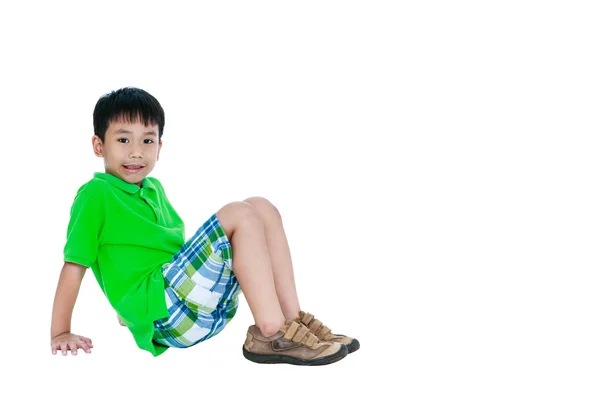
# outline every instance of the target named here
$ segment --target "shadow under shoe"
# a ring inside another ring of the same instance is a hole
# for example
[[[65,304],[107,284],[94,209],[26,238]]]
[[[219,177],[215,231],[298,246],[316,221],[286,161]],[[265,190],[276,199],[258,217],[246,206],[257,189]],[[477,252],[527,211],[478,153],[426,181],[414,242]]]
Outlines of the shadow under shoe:
[[[318,340],[343,344],[348,348],[348,352],[352,353],[360,348],[360,344],[358,340],[348,336],[339,334],[333,334],[329,328],[311,314],[300,310],[299,316],[294,320],[300,322],[305,326],[309,328],[310,332],[316,335]]]
[[[258,328],[254,325],[250,326],[247,333],[247,338],[243,346],[243,354],[246,359],[254,362],[267,364],[284,363],[298,365],[314,366],[331,364],[344,358],[348,353],[346,346],[340,343],[325,342],[321,341],[304,326],[298,322],[292,321],[285,324],[276,335],[268,337],[263,336]]]

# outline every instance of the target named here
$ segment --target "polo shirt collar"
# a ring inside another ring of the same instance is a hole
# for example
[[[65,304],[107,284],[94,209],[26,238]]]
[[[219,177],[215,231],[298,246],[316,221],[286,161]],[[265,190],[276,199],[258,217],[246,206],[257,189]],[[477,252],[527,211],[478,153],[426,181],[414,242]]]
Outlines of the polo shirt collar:
[[[113,175],[106,173],[102,173],[98,172],[94,174],[94,178],[102,179],[128,193],[133,194],[138,192],[141,188],[135,184],[126,182],[119,178]],[[142,181],[142,187],[151,189],[156,190],[155,186],[146,176]]]

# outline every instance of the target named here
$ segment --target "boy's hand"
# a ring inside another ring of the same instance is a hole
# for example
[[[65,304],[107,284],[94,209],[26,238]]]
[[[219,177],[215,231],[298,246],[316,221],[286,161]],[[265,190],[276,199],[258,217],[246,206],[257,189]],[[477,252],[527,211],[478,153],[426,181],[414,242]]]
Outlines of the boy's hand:
[[[87,353],[91,353],[91,349],[93,346],[91,339],[86,337],[74,334],[67,332],[65,332],[51,339],[51,344],[52,354],[57,354],[58,349],[62,351],[63,356],[67,355],[69,350],[71,350],[72,355],[77,355],[77,349],[80,348]]]

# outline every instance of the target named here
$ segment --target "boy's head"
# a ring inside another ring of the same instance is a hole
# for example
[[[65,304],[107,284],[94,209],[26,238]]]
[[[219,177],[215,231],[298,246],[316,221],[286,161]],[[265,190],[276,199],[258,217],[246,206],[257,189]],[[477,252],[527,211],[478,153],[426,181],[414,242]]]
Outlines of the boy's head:
[[[118,177],[127,182],[141,185],[141,181],[152,171],[158,158],[162,144],[161,140],[164,126],[164,111],[157,99],[142,89],[126,87],[104,95],[98,100],[93,113],[94,135],[92,141],[95,154],[103,158],[106,172]]]
[[[104,95],[97,102],[94,110],[93,117],[94,132],[103,142],[107,130],[112,122],[118,121],[131,123],[140,122],[147,126],[158,125],[159,141],[162,137],[165,121],[164,110],[156,98],[147,92],[141,89],[133,87],[126,87]]]

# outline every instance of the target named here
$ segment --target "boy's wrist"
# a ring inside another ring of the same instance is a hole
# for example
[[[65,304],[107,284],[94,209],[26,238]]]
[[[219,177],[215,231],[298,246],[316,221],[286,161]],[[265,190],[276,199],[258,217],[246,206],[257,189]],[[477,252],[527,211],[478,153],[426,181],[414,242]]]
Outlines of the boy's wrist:
[[[68,333],[70,333],[70,329],[56,330],[52,329],[51,332],[51,339],[53,339],[61,335]]]

